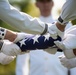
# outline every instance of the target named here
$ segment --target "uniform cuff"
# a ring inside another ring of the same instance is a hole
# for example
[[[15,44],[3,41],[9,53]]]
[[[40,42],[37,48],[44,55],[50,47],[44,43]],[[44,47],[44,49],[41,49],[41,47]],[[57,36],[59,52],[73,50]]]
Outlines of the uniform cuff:
[[[59,23],[62,25],[67,25],[68,23],[69,22],[64,22],[64,20],[60,17],[62,16],[60,16],[57,21]]]
[[[48,29],[48,25],[46,24],[45,23],[45,28],[42,34],[40,35],[43,35],[47,33]]]

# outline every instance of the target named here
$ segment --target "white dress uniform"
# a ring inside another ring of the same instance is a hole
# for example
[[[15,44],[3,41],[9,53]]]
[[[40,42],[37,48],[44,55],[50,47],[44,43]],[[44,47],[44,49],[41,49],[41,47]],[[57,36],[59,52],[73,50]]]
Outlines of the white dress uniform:
[[[68,70],[62,66],[58,58],[59,55],[64,54],[61,52],[62,53],[58,52],[55,54],[56,55],[50,54],[42,50],[35,50],[37,51],[32,51],[28,54],[20,55],[17,57],[16,68],[16,75],[67,75]],[[51,15],[47,17],[40,16],[41,21],[50,23],[54,22],[54,21]],[[66,26],[70,27],[72,25],[70,24]],[[30,66],[29,67],[27,66],[26,65],[26,64]],[[27,68],[27,72],[26,70]]]
[[[39,34],[43,33],[46,29],[46,24],[42,22],[38,19],[37,18],[33,18],[27,14],[22,12],[21,12],[15,8],[11,5],[9,4],[8,0],[0,0],[0,19],[12,26],[16,28],[21,31],[28,33],[35,34]],[[69,20],[75,19],[76,17],[76,9],[75,8],[76,4],[76,0],[67,0],[62,9],[61,15],[59,16],[63,19],[59,20],[59,22],[64,23],[68,21]]]
[[[62,8],[60,16],[62,18],[59,20],[58,21],[63,24],[71,20],[72,20],[76,19],[76,7],[75,9],[76,5],[76,0],[66,0],[66,1]]]
[[[45,23],[44,23],[39,20],[35,18],[33,18],[30,16],[24,13],[19,11],[15,8],[9,4],[8,0],[0,0],[0,19],[4,21],[10,25],[16,28],[21,31],[33,34],[39,34],[43,33],[43,32],[45,28]],[[76,0],[67,0],[62,9],[61,15],[60,15],[63,21],[61,22],[64,23],[70,20],[76,19],[76,7],[75,9],[76,4]],[[61,75],[65,73],[63,71],[63,73]],[[54,66],[56,64],[55,62]],[[34,70],[33,74],[35,72]],[[22,75],[21,73],[20,75]],[[57,72],[58,74],[58,71]]]
[[[15,8],[11,5],[9,4],[8,0],[0,0],[0,19],[12,26],[16,28],[20,31],[22,31],[28,33],[35,34],[39,34],[43,33],[46,29],[44,28],[46,28],[46,24],[40,21],[39,19],[31,17],[31,16],[25,13],[21,12]]]
[[[76,7],[75,9],[76,5],[76,0],[66,0],[66,2],[63,7],[60,15],[63,20],[62,24],[63,23],[65,23],[69,21],[69,20],[73,20],[76,19]],[[71,75],[76,75],[76,68],[74,68],[69,71],[71,71]]]

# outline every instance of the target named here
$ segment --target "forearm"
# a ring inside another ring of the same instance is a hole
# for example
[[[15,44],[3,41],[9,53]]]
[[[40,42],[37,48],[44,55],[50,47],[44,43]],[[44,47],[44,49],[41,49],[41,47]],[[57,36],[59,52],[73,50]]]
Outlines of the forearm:
[[[76,19],[76,7],[75,9],[76,5],[76,0],[67,0],[63,6],[61,12],[60,16],[62,20],[60,22],[63,24],[67,23],[68,21]]]
[[[57,24],[56,24],[59,30],[64,31],[66,24],[70,21],[76,19],[76,7],[75,9],[76,5],[76,0],[67,0],[63,6],[61,12],[60,16],[59,16]]]
[[[19,43],[20,41],[19,40],[24,41],[25,45],[27,41],[27,46],[26,45],[24,46],[24,48],[23,47],[21,48],[22,51],[26,51],[26,50],[45,49],[54,46],[55,44],[54,44],[54,41],[58,40],[61,41],[61,38],[59,36],[56,39],[54,39],[50,36],[50,34],[46,34],[46,35],[31,35],[31,34],[21,33],[22,34],[7,29],[4,29],[4,28],[0,28],[3,29],[3,31],[5,31],[6,33],[4,33],[4,38],[2,38],[2,40],[6,39],[12,42],[15,42],[19,46],[21,45]],[[23,39],[23,38],[25,38]],[[19,35],[20,34],[20,35]],[[0,36],[1,36],[1,35]],[[0,38],[1,38],[1,37]],[[22,40],[21,39],[22,39]]]
[[[27,50],[35,50],[35,49],[46,49],[50,47],[53,47],[55,45],[56,48],[56,51],[59,51],[60,52],[60,51],[63,51],[60,49],[57,48],[56,45],[54,44],[54,41],[58,40],[61,41],[61,38],[58,36],[57,39],[54,39],[51,37],[50,34],[46,34],[46,35],[31,35],[31,34],[21,33],[21,34],[20,33],[17,33],[17,34],[14,32],[13,31],[7,30],[6,36],[5,36],[5,39],[8,39],[8,40],[15,42],[19,46],[21,50],[26,52]],[[19,44],[20,41],[18,40],[25,41],[25,45],[27,41],[27,45],[24,46],[24,47],[21,48]],[[20,34],[20,35],[19,34]],[[24,38],[24,39],[23,39]],[[22,39],[22,40],[21,39]]]
[[[0,40],[2,40],[6,39],[12,42],[17,38],[17,33],[13,31],[0,27]]]
[[[48,48],[50,45],[52,46],[52,44],[54,44],[54,41],[58,39],[54,39],[50,36],[50,34],[47,34],[47,35],[31,35],[31,34],[21,33],[22,35],[18,35],[19,33],[1,27],[1,26],[0,31],[1,34],[0,35],[1,40],[3,40],[6,39],[12,42],[18,42],[19,40],[23,39],[22,41],[25,40],[25,41],[28,43],[28,46],[29,46],[29,44],[32,44],[30,45],[29,50],[30,48],[33,50],[34,49],[38,48],[39,49],[39,48],[44,48],[45,49],[45,48]],[[34,43],[37,42],[38,43],[37,45],[35,44],[36,46],[33,45],[33,41]],[[57,38],[61,40],[61,38]],[[27,51],[28,49],[25,48]],[[26,38],[27,38],[27,41],[26,41]],[[20,38],[21,36],[22,38]],[[25,38],[24,40],[23,38]],[[31,48],[31,46],[33,47]],[[17,41],[16,40],[17,39]],[[29,40],[29,39],[31,39]],[[31,42],[32,41],[32,43]],[[38,41],[40,41],[38,42]],[[3,34],[4,34],[4,35]],[[3,36],[2,35],[3,35]],[[20,38],[20,39],[19,39]],[[35,42],[34,42],[35,41]],[[39,46],[38,46],[39,45]]]
[[[26,34],[25,38],[15,43],[12,42],[0,41],[0,47],[2,52],[8,55],[13,55],[11,56],[15,55],[22,54],[22,52],[27,52],[32,50],[41,49],[54,48],[57,50],[55,51],[59,50],[54,43],[54,41],[58,40],[61,41],[61,38],[59,36],[55,39],[54,39],[49,35],[51,34],[43,35],[39,36],[41,35],[30,35]],[[60,49],[60,51],[61,51],[61,50]]]
[[[65,29],[66,25],[61,25],[61,24],[57,22],[56,25],[59,30],[63,32]]]
[[[43,33],[45,28],[45,24],[39,20],[35,18],[33,18],[25,13],[23,13],[19,11],[15,8],[9,4],[8,0],[0,0],[0,19],[12,26],[16,28],[20,31],[22,31],[28,33],[35,34],[39,34]]]
[[[16,39],[17,35],[17,33],[9,30],[8,31],[7,29],[6,34],[4,39],[6,39],[12,42]]]

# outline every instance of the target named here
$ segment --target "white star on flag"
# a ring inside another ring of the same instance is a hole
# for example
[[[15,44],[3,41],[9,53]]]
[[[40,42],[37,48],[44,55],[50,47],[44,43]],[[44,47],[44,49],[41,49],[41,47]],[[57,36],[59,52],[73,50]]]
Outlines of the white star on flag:
[[[20,47],[22,47],[22,45],[26,45],[25,42],[27,39],[25,39],[19,42],[20,43]]]
[[[50,34],[49,33],[46,35],[42,35],[45,37],[44,41],[49,40]]]
[[[39,35],[37,35],[31,39],[33,39],[33,44],[35,44],[35,42],[38,42]]]

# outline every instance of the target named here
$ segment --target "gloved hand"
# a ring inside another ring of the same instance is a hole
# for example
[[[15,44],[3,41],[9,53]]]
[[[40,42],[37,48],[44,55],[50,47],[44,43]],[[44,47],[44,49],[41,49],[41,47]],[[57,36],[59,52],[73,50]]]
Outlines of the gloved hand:
[[[19,40],[26,38],[26,35],[29,35],[30,36],[30,34],[26,34],[26,33],[17,33],[17,36],[16,39],[13,42],[11,42],[7,40],[8,41],[4,40],[3,46],[2,45],[1,52],[3,52],[5,54],[10,56],[14,56],[14,55],[23,54],[24,52],[21,52],[20,48],[15,44],[14,43],[18,42]],[[15,42],[13,43],[13,42]]]
[[[76,35],[72,34],[67,34],[67,36],[62,40],[64,41],[59,42],[61,41],[57,41],[53,42],[57,45],[56,46],[63,50],[64,53],[67,58],[74,58],[75,56],[73,52],[73,49],[76,49]]]
[[[57,35],[59,35],[62,39],[64,35],[64,32],[60,31],[57,27],[55,23],[54,24],[50,24],[52,25],[48,24],[48,32],[49,32],[51,37],[55,39],[57,38]],[[50,53],[55,54],[57,52],[57,48],[54,48],[50,50],[49,49],[45,50]]]
[[[63,55],[61,56],[59,56],[60,61],[63,66],[68,68],[69,69],[76,67],[76,58],[68,59]]]
[[[57,35],[59,35],[62,39],[64,35],[64,32],[60,31],[57,27],[55,23],[54,24],[50,24],[52,25],[48,24],[48,32],[49,32],[51,37],[55,39],[57,38]]]
[[[5,55],[5,54],[1,52],[0,55],[0,62],[3,66],[4,65],[8,64],[14,60],[16,56],[11,56]]]
[[[3,44],[0,51],[7,55],[11,56],[15,56],[22,53],[20,49],[17,45],[12,42],[4,40],[3,43]]]
[[[22,39],[26,38],[26,37],[27,34],[25,33],[20,32],[22,33],[17,33],[17,37],[15,38],[14,43],[15,43],[21,40]],[[29,35],[30,34],[28,34],[28,35]]]
[[[24,38],[27,38],[29,36],[30,38],[31,34],[19,33],[17,34],[17,38],[14,40],[14,43],[13,42],[11,42],[8,40],[6,41],[6,40],[0,41],[0,52],[3,52],[5,54],[10,56],[15,56],[20,54],[24,54],[25,52],[29,52],[29,50],[27,50],[24,52],[24,51],[22,51],[22,49],[20,49],[21,44],[19,47],[17,44],[14,44],[17,43],[20,40]],[[22,44],[22,43],[21,43]]]

